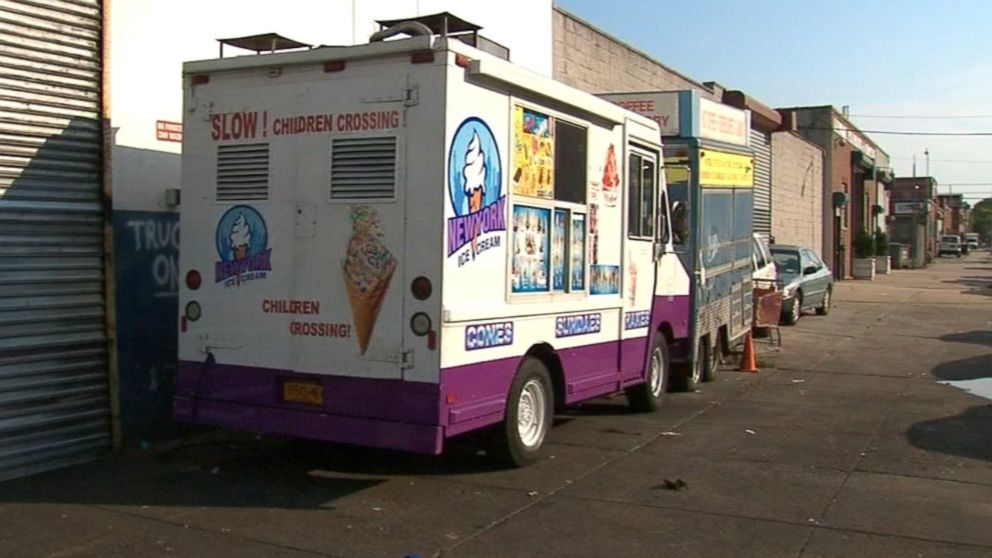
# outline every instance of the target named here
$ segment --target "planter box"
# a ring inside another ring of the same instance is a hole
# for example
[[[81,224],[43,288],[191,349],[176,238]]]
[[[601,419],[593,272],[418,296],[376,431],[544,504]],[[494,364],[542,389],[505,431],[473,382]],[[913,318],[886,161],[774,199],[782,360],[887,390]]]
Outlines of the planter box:
[[[876,268],[876,261],[874,257],[870,258],[855,258],[853,261],[853,266],[852,275],[854,279],[863,279],[872,280],[875,278]]]
[[[889,274],[891,269],[891,256],[875,256],[875,270],[877,274]]]

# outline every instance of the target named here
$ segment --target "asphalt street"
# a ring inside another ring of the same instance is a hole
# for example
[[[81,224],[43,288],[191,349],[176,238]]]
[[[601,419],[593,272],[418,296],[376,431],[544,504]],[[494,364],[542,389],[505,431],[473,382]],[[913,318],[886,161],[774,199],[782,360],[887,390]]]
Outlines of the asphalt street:
[[[435,458],[207,429],[88,464],[0,484],[0,553],[6,557],[228,556],[249,557],[588,557],[619,556],[852,557],[992,557],[992,401],[964,391],[992,376],[992,256],[980,252],[964,258],[942,258],[926,269],[897,271],[874,281],[844,281],[835,287],[835,306],[829,316],[804,315],[796,327],[783,328],[783,347],[759,343],[759,374],[740,373],[728,366],[698,393],[669,394],[662,410],[645,416],[629,413],[624,397],[603,398],[558,416],[545,460],[535,466],[513,470],[496,469],[475,436],[458,440],[443,457]]]

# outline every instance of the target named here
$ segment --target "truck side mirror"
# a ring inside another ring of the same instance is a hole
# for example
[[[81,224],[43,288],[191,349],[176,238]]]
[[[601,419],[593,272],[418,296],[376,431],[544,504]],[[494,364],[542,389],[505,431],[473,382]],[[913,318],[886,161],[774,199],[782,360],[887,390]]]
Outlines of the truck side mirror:
[[[673,232],[676,241],[683,244],[688,242],[690,231],[687,205],[680,201],[673,204],[672,213],[672,224]]]

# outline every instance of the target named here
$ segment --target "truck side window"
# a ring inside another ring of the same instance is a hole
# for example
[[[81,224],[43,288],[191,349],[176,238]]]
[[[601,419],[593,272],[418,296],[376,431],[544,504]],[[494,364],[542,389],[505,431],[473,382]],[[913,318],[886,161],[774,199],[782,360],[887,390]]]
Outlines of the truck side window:
[[[655,176],[655,163],[640,154],[634,153],[629,155],[628,166],[629,201],[628,212],[628,234],[632,237],[654,240],[655,236],[656,185]]]

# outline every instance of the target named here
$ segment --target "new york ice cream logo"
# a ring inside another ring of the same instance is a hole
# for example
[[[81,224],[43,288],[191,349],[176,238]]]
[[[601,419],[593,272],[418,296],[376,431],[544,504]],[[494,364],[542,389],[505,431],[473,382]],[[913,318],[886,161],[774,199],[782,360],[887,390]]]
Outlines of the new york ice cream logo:
[[[216,248],[220,259],[215,265],[215,282],[225,282],[225,286],[230,286],[253,280],[265,278],[271,269],[271,249],[268,245],[267,227],[260,213],[250,206],[240,205],[230,208],[223,214],[218,223],[215,235]]]
[[[506,230],[505,217],[505,197],[502,191],[502,170],[500,154],[494,135],[486,123],[477,117],[470,117],[461,123],[453,137],[448,158],[448,190],[455,217],[449,218],[447,255],[451,257],[457,253],[459,266],[471,261],[484,251],[501,246],[501,236],[488,233]]]

